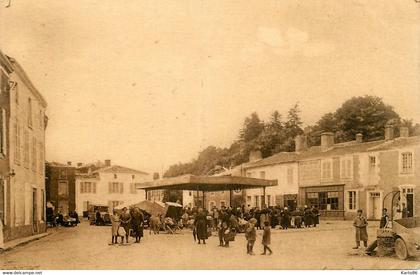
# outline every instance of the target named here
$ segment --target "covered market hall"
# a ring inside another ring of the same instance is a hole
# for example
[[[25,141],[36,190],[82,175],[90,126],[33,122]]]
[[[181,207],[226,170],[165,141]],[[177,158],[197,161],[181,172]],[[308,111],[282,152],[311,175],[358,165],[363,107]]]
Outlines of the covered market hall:
[[[149,199],[149,192],[156,190],[179,190],[194,191],[202,195],[201,203],[203,208],[205,208],[205,198],[207,192],[229,191],[229,205],[233,208],[232,201],[233,203],[232,196],[233,192],[237,192],[246,189],[252,189],[261,188],[263,192],[262,198],[265,198],[265,191],[266,187],[278,186],[277,180],[269,180],[245,177],[233,176],[205,176],[183,175],[177,177],[165,178],[157,180],[144,184],[138,184],[137,189],[145,190],[146,194],[146,199]],[[266,201],[262,201],[262,205],[264,205]]]

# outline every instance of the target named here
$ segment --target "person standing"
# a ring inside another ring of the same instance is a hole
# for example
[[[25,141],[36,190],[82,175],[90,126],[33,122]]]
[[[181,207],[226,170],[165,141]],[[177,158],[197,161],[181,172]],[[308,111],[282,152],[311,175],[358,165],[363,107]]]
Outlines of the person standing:
[[[254,255],[253,250],[254,245],[256,240],[256,231],[255,226],[257,222],[258,221],[254,218],[251,218],[249,222],[247,228],[245,232],[245,236],[247,241],[247,254],[252,255]]]
[[[114,211],[113,215],[111,216],[111,220],[112,228],[111,226],[112,238],[112,243],[110,244],[117,244],[118,242],[118,230],[120,226],[120,219],[117,213]]]
[[[311,213],[312,211],[312,221],[315,228],[319,222],[319,212],[316,206],[312,206]]]
[[[136,238],[135,243],[140,243],[140,241],[143,236],[143,230],[144,216],[142,212],[139,208],[135,207],[136,208],[131,209],[130,213],[131,217],[131,221],[133,232]]]
[[[129,233],[129,232],[131,228],[131,216],[129,212],[128,214],[127,207],[124,207],[120,216],[121,225],[124,229],[125,231],[126,243],[128,243]],[[124,241],[124,237],[122,237],[123,239]]]
[[[199,208],[195,218],[194,224],[195,224],[198,243],[199,244],[200,244],[202,239],[204,245],[205,243],[206,245],[207,233],[207,218],[202,208]]]
[[[273,253],[269,246],[271,242],[271,233],[270,224],[267,220],[264,225],[263,231],[263,235],[262,242],[264,249],[263,253],[260,255],[266,255],[267,250],[269,251],[269,255],[271,255]]]
[[[360,208],[357,212],[357,216],[354,220],[353,226],[355,227],[356,231],[355,240],[356,238],[356,246],[352,248],[354,249],[358,249],[360,245],[360,241],[363,241],[365,248],[367,248],[368,235],[367,234],[367,225],[368,225],[366,217],[365,218],[362,214],[363,212]]]
[[[310,208],[306,205],[305,204],[304,213],[304,221],[305,227],[309,228],[312,224],[312,212]]]

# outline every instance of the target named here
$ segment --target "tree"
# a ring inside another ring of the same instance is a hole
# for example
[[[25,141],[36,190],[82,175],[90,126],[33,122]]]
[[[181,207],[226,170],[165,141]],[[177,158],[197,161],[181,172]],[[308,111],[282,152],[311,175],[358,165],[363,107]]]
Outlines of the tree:
[[[328,113],[321,118],[312,129],[312,135],[315,133],[319,135],[323,132],[327,131],[335,133],[335,138],[337,142],[344,142],[354,140],[356,134],[361,132],[366,140],[374,140],[384,138],[384,128],[387,123],[398,125],[400,121],[399,115],[394,111],[392,106],[385,104],[380,97],[366,95],[362,97],[354,97],[344,102],[341,107],[337,109],[334,113]]]
[[[264,126],[263,122],[259,119],[258,114],[254,112],[255,113],[252,113],[250,117],[245,118],[244,124],[243,127],[240,132],[240,136],[241,140],[245,142],[249,142],[257,138],[263,130]]]

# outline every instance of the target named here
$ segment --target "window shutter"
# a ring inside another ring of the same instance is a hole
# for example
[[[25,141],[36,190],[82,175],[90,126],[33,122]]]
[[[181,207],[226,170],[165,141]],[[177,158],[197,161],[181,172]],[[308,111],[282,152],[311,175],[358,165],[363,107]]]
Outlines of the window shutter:
[[[80,193],[84,193],[83,182],[80,182]]]
[[[120,193],[123,193],[123,183],[120,183]]]
[[[92,189],[93,187],[93,193],[96,194],[96,182],[91,183],[93,184]]]
[[[112,193],[112,182],[109,182],[108,185],[109,189],[108,187],[109,190],[109,193]]]

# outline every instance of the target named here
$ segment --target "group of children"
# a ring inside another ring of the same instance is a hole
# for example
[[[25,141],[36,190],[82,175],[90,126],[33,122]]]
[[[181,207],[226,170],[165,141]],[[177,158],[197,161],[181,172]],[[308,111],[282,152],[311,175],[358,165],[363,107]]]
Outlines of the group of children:
[[[255,227],[258,221],[254,218],[250,218],[249,222],[245,231],[245,235],[247,242],[247,254],[252,255],[254,255],[253,249],[256,239],[256,229]],[[271,229],[269,221],[265,221],[264,224],[263,231],[262,244],[264,248],[263,253],[260,254],[265,256],[268,250],[270,256],[273,252],[269,247],[271,240]]]

